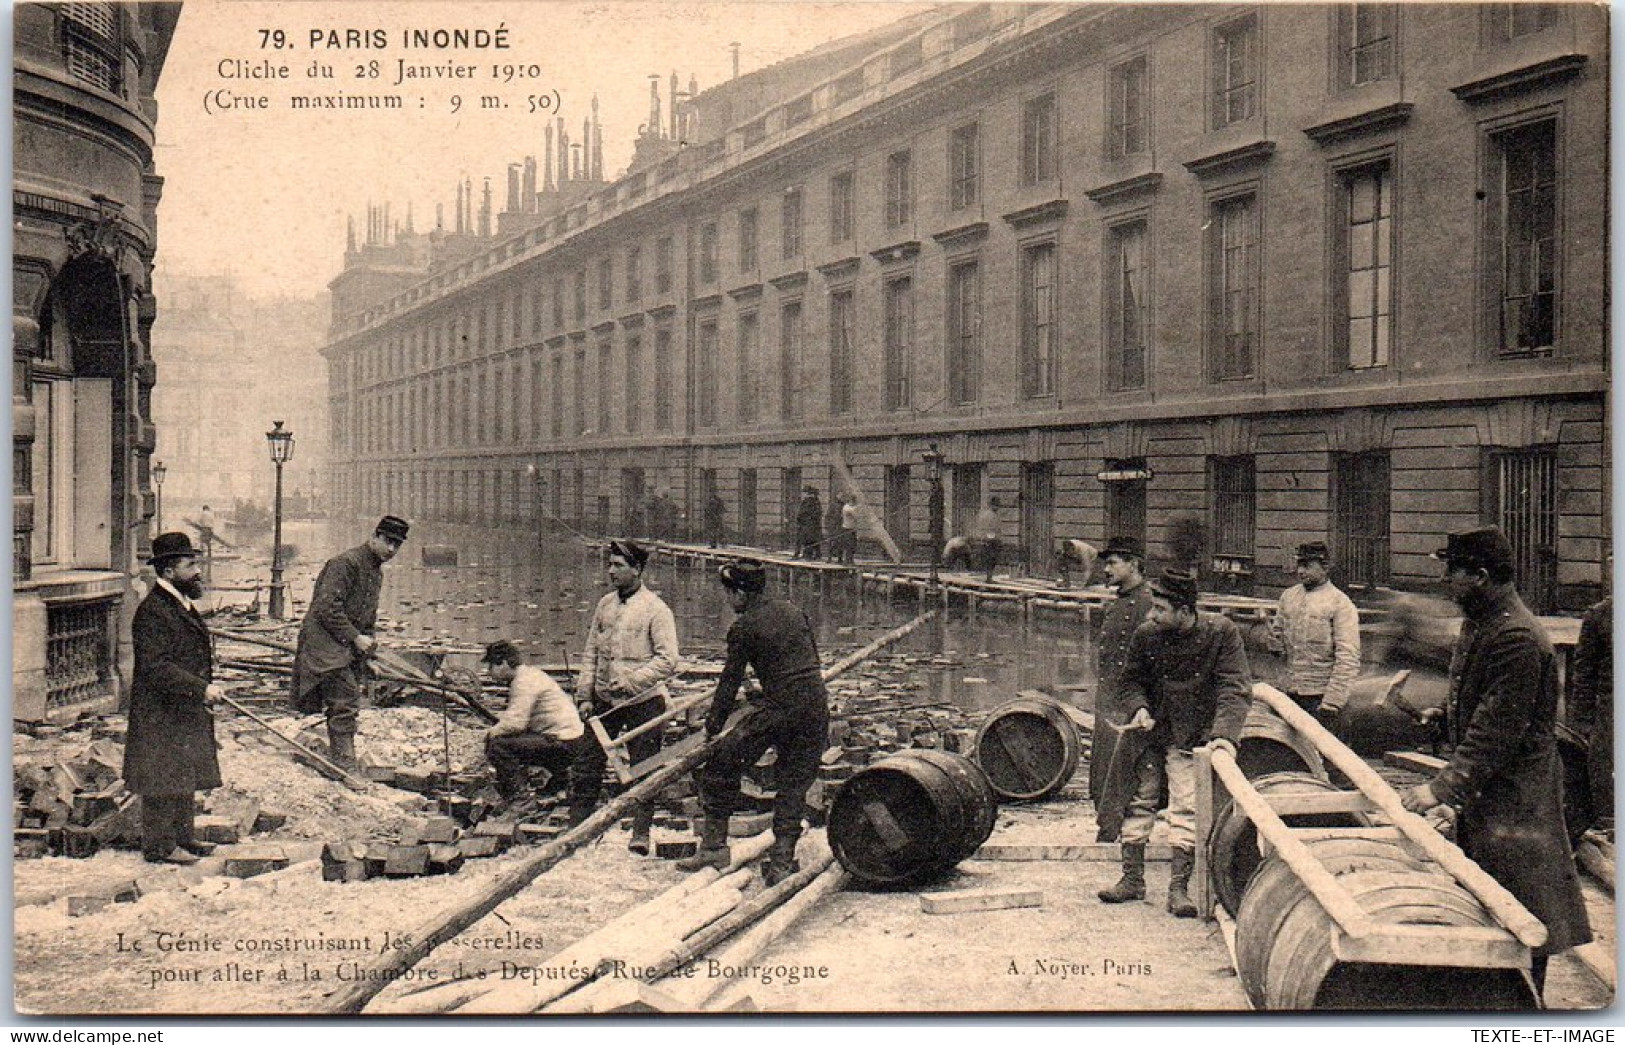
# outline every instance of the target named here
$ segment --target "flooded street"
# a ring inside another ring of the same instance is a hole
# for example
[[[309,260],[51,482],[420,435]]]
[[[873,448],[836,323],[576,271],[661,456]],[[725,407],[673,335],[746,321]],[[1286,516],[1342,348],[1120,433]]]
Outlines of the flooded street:
[[[398,557],[386,566],[380,614],[396,625],[395,636],[437,646],[473,647],[501,638],[512,638],[548,664],[577,664],[593,605],[608,589],[598,552],[571,532],[496,531],[424,523],[415,527]],[[892,650],[901,655],[950,657],[953,666],[918,665],[921,701],[946,702],[972,713],[998,705],[1024,689],[1043,688],[1085,709],[1092,706],[1095,675],[1094,646],[1087,620],[1080,614],[1042,616],[1026,624],[1012,614],[988,613],[972,616],[957,612],[950,619],[915,632]],[[800,580],[789,597],[813,617],[825,662],[916,616],[920,607],[913,599],[890,602],[872,592],[860,600],[851,582],[832,577],[821,595],[813,579]],[[733,614],[711,570],[655,553],[644,578],[672,606],[686,659],[720,659]],[[286,527],[284,541],[299,550],[288,571],[290,617],[302,616],[316,574],[326,557],[360,541],[370,520],[344,522],[302,522]],[[457,549],[457,567],[423,567],[423,550],[433,544]],[[219,573],[240,583],[253,580],[253,552]]]

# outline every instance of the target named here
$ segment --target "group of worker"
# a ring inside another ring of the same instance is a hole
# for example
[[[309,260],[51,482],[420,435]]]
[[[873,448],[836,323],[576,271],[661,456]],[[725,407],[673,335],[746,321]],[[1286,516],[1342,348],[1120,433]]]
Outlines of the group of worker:
[[[1454,809],[1458,845],[1547,925],[1548,941],[1534,953],[1533,981],[1541,991],[1548,957],[1592,938],[1562,813],[1562,774],[1556,750],[1557,666],[1552,644],[1515,589],[1513,547],[1497,527],[1451,534],[1434,556],[1443,563],[1445,587],[1466,616],[1452,662],[1447,721],[1455,749],[1435,778],[1402,794],[1405,808],[1422,814]],[[1178,918],[1198,914],[1188,892],[1195,852],[1195,751],[1235,753],[1252,701],[1252,679],[1240,631],[1227,617],[1199,610],[1196,575],[1175,566],[1148,580],[1143,548],[1135,538],[1116,536],[1098,557],[1116,597],[1105,609],[1099,635],[1096,725],[1089,786],[1103,826],[1111,823],[1121,844],[1122,877],[1098,896],[1106,904],[1145,899],[1145,849],[1160,811],[1166,821],[1172,861],[1166,908]],[[604,567],[609,589],[594,609],[573,697],[508,639],[490,643],[482,657],[492,679],[509,687],[508,705],[485,739],[502,800],[518,804],[527,798],[527,768],[536,764],[567,787],[571,826],[585,822],[598,804],[608,755],[583,722],[596,717],[611,740],[664,716],[681,653],[670,606],[642,582],[650,553],[633,539],[617,539],[605,546]],[[728,631],[726,660],[703,725],[708,738],[722,737],[695,774],[703,811],[698,853],[678,863],[684,870],[729,866],[728,818],[742,806],[741,778],[769,748],[776,750],[773,841],[764,875],[770,885],[794,874],[807,794],[828,741],[829,710],[813,625],[801,609],[768,593],[761,563],[735,559],[717,573],[737,617]],[[143,801],[144,852],[148,860],[189,863],[208,850],[192,834],[192,793],[221,784],[208,705],[223,695],[213,680],[209,636],[192,602],[203,594],[197,553],[184,533],[157,536],[150,559],[157,582],[134,616],[135,659],[124,779]],[[323,567],[300,631],[292,697],[302,711],[324,710],[333,759],[353,766],[356,716],[367,658],[372,656],[381,570],[407,538],[407,522],[385,515],[366,543],[335,556]],[[1334,729],[1360,667],[1359,613],[1329,578],[1332,559],[1323,541],[1296,547],[1296,584],[1282,593],[1270,634],[1286,665],[1281,687],[1296,703]],[[1611,724],[1611,600],[1588,613],[1575,666],[1589,719]],[[634,763],[657,755],[663,730],[651,727],[628,739],[627,754]],[[635,814],[630,848],[647,854],[652,805]],[[748,667],[760,687],[743,719],[731,723]]]

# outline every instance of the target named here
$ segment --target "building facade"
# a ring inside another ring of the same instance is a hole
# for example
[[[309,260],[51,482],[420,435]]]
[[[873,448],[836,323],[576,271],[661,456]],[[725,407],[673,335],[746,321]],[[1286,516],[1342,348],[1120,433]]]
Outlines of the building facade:
[[[156,112],[153,94],[179,13],[179,3],[21,4],[14,9],[13,499],[14,507],[13,696],[15,717],[29,721],[71,714],[117,700],[128,663],[120,637],[131,594],[130,578],[150,546],[150,455],[156,439],[149,402],[157,373],[147,349],[156,307],[150,280],[155,251],[156,210],[162,185],[152,161]]]
[[[1539,610],[1577,607],[1600,596],[1609,541],[1606,278],[1607,30],[1605,12],[1586,4],[1206,5],[957,5],[692,95],[685,144],[544,221],[336,316],[328,355],[335,481],[357,515],[386,509],[449,522],[504,526],[554,519],[598,530],[647,527],[649,497],[666,492],[696,521],[713,491],[729,506],[729,538],[744,544],[787,544],[800,489],[819,486],[829,506],[848,475],[894,536],[922,555],[929,530],[926,452],[942,453],[949,533],[964,532],[987,499],[997,496],[1007,549],[1030,572],[1050,573],[1058,538],[1138,534],[1159,559],[1178,513],[1204,521],[1208,586],[1266,594],[1289,581],[1291,548],[1312,537],[1332,543],[1340,581],[1356,586],[1422,586],[1437,580],[1440,535],[1487,520],[1506,527],[1519,553],[1519,584]]]

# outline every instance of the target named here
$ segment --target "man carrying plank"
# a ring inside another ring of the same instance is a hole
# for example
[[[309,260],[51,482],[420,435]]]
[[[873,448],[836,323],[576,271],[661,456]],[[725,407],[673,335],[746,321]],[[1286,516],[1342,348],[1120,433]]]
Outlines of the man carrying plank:
[[[776,750],[773,843],[763,877],[770,887],[800,870],[794,855],[802,829],[806,793],[816,777],[820,758],[828,743],[829,710],[813,626],[803,611],[787,601],[765,595],[766,572],[759,563],[741,560],[722,566],[718,574],[737,616],[728,633],[726,661],[705,723],[708,738],[722,734],[749,666],[763,689],[751,712],[726,734],[695,776],[704,810],[700,852],[677,863],[683,871],[729,866],[728,821],[741,798],[741,778],[770,747]]]
[[[598,716],[611,739],[660,716],[667,708],[667,682],[679,668],[680,654],[674,617],[668,605],[642,581],[650,553],[633,539],[610,540],[605,557],[606,576],[613,589],[598,602],[589,629],[575,696],[584,716]],[[570,822],[572,827],[586,820],[598,802],[608,756],[597,743],[590,743],[571,767]],[[629,849],[647,855],[654,808],[647,802],[636,811]],[[654,729],[629,743],[628,754],[635,763],[654,756],[661,747],[661,733]]]
[[[1118,884],[1097,894],[1104,903],[1117,903],[1145,898],[1144,853],[1156,819],[1160,793],[1166,788],[1168,834],[1172,864],[1167,909],[1178,918],[1191,918],[1198,913],[1187,892],[1194,863],[1195,833],[1195,774],[1193,748],[1205,745],[1224,746],[1233,754],[1250,707],[1251,683],[1243,642],[1235,624],[1223,616],[1198,611],[1195,575],[1172,567],[1151,585],[1149,618],[1132,635],[1120,684],[1121,708],[1130,715],[1127,729],[1149,729],[1148,741],[1135,764],[1136,782],[1121,829],[1123,873]]]

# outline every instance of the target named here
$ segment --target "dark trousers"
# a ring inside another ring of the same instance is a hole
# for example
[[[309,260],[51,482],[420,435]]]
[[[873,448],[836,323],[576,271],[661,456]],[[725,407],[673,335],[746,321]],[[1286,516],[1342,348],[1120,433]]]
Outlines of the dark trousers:
[[[355,668],[349,667],[324,674],[306,699],[313,703],[317,699],[324,710],[330,732],[354,736],[357,731],[358,714],[361,703],[361,683]]]
[[[704,765],[696,772],[696,780],[707,819],[724,819],[738,809],[742,799],[741,779],[769,748],[775,749],[773,828],[775,841],[795,840],[800,834],[806,794],[817,775],[822,754],[827,747],[829,719],[827,701],[820,685],[816,699],[799,700],[787,706],[760,705],[724,735]]]
[[[160,860],[178,847],[194,844],[195,797],[192,792],[180,794],[145,794],[141,795],[142,853],[148,860]]]
[[[496,777],[496,788],[503,798],[511,800],[521,797],[527,783],[526,767],[541,766],[550,774],[549,789],[555,791],[561,788],[573,763],[587,747],[597,747],[585,734],[575,740],[563,741],[535,733],[522,733],[510,735],[486,737],[485,752]]]
[[[570,803],[572,814],[590,811],[597,804],[602,788],[602,779],[609,758],[591,733],[589,728],[580,751],[570,768]],[[615,711],[603,717],[602,723],[611,740],[659,716],[667,707],[664,697],[644,701]],[[654,756],[660,751],[663,730],[655,729],[633,740],[626,750],[630,760],[635,763]],[[595,709],[595,713],[602,716],[607,704]]]

